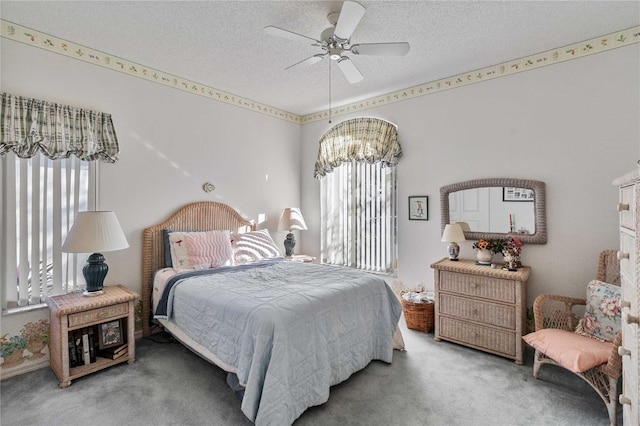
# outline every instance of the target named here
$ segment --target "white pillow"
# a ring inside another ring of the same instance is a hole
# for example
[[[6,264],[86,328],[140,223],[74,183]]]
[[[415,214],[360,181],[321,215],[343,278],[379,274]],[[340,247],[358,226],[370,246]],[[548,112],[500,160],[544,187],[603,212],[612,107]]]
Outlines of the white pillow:
[[[268,231],[264,230],[254,231],[246,233],[233,233],[231,236],[231,242],[233,250],[235,264],[243,264],[257,261],[263,259],[282,257],[281,253]]]
[[[195,232],[171,232],[169,235],[169,241],[173,268],[178,271],[192,269],[201,269],[214,268],[233,264],[233,251],[231,247],[230,234],[229,230],[215,230],[217,231]]]

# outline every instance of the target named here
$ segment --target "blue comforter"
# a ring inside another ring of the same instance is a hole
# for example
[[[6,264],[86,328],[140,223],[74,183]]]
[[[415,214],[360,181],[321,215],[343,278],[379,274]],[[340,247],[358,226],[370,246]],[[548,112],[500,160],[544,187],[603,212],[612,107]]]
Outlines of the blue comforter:
[[[193,339],[208,349],[224,362],[236,368],[239,381],[246,386],[241,408],[244,414],[258,425],[290,425],[309,407],[328,401],[330,386],[340,383],[373,360],[392,361],[392,337],[402,310],[400,303],[384,280],[378,276],[351,269],[279,260],[263,262],[246,266],[214,269],[206,272],[188,273],[189,278],[177,277],[174,284],[168,283],[163,294],[166,310],[160,311],[162,300],[156,313],[159,318],[168,318]]]

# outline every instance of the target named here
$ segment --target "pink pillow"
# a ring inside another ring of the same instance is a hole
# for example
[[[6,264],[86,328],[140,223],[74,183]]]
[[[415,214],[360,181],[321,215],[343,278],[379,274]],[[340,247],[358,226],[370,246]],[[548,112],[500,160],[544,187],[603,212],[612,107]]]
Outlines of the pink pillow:
[[[233,264],[233,256],[230,238],[230,232],[226,230],[222,231],[218,230],[217,231],[197,232],[173,232],[169,234],[169,239],[173,268],[178,271],[192,269],[202,269],[213,268]]]
[[[609,342],[604,342],[569,331],[557,329],[544,329],[523,336],[524,341],[554,360],[559,364],[567,369],[576,373],[580,373],[607,362],[612,350],[613,344]]]

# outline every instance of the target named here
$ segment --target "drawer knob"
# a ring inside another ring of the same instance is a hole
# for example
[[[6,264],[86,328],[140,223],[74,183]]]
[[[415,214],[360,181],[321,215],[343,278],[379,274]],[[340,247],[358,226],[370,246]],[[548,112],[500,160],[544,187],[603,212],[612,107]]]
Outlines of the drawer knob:
[[[617,208],[618,212],[627,211],[629,210],[629,204],[623,203],[618,203]]]
[[[470,287],[474,289],[478,287],[478,284],[474,282],[473,281],[470,285]]]
[[[627,314],[626,319],[627,323],[630,324],[634,323],[636,324],[640,324],[640,317],[631,315],[632,314]]]
[[[631,355],[631,351],[630,350],[625,348],[621,346],[619,346],[618,349],[618,354],[621,356],[629,356]]]
[[[630,301],[626,300],[622,300],[621,303],[621,308],[630,308],[631,304],[630,305]]]
[[[625,405],[631,405],[631,399],[627,397],[623,394],[620,394],[619,396],[619,400],[620,404]]]
[[[629,253],[625,253],[625,252],[618,251],[617,254],[617,258],[618,260],[629,259]]]
[[[475,316],[479,315],[478,314],[478,309],[472,309],[471,313]]]

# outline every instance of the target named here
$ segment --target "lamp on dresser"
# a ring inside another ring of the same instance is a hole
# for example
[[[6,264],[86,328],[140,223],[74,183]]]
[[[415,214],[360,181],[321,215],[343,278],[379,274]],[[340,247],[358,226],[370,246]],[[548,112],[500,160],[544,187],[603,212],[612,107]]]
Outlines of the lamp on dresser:
[[[308,230],[306,224],[299,208],[295,207],[292,207],[283,209],[279,222],[278,228],[279,232],[285,230],[289,231],[284,241],[285,253],[286,257],[293,257],[295,244],[296,243],[294,234],[291,232],[294,230]]]
[[[129,247],[127,240],[113,211],[84,211],[78,213],[62,247],[62,252],[77,253],[94,253],[89,256],[86,264],[83,268],[83,273],[86,283],[85,296],[93,296],[103,294],[103,283],[108,271],[108,265],[104,262],[105,258],[101,252],[120,250]]]
[[[460,249],[457,243],[466,240],[461,225],[457,224],[447,224],[444,230],[441,241],[449,243],[448,248],[448,253],[449,259],[453,261],[457,261]]]

